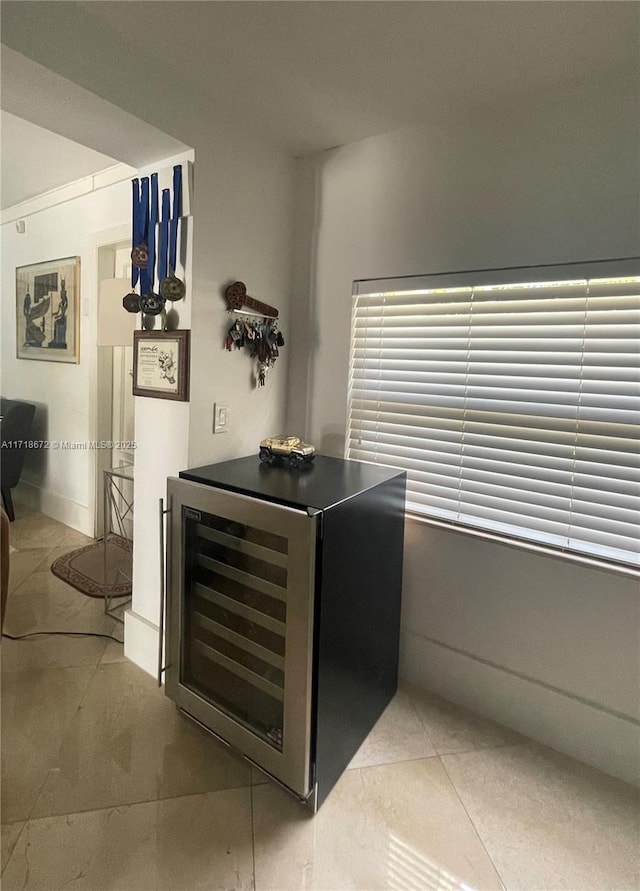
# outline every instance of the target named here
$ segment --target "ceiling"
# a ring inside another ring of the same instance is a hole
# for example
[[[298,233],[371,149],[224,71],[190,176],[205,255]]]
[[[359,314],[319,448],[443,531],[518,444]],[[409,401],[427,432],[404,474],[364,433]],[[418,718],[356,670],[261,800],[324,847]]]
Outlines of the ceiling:
[[[0,115],[0,123],[2,143],[1,170],[1,209],[5,209],[55,188],[96,173],[114,165],[116,161],[111,158],[6,112],[2,111]]]
[[[530,101],[532,96],[561,91],[566,84],[623,67],[637,68],[640,4],[627,2],[503,2],[466,0],[381,2],[339,0],[218,2],[214,0],[85,0],[81,2],[4,0],[1,5],[3,44],[190,146],[194,144],[193,128],[240,127],[297,155],[328,148],[408,125],[443,122],[471,113],[496,113],[505,102]],[[12,145],[13,124],[2,137],[10,159],[20,160],[20,145]],[[3,94],[7,88],[7,76],[3,70]]]

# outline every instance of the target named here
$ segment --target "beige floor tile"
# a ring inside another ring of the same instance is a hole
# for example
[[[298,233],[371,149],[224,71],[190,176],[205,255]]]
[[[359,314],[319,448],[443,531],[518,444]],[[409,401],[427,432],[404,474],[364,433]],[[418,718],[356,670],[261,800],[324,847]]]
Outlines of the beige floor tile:
[[[50,548],[39,564],[33,568],[37,571],[48,571],[55,560],[67,554],[74,549],[73,547],[65,546],[56,547]]]
[[[52,564],[58,559],[77,549],[93,543],[94,540],[69,528],[64,537],[67,538],[67,536],[71,539],[71,543],[51,548],[47,552],[39,563],[33,568],[37,571],[49,571]],[[29,553],[28,551],[21,553]]]
[[[68,527],[52,518],[39,513],[32,513],[24,514],[16,509],[16,520],[10,525],[10,541],[11,545],[21,551],[29,549],[37,549],[45,547],[52,548],[64,545],[67,532],[75,532]]]
[[[89,598],[77,591],[60,578],[51,573],[49,566],[49,559],[45,558],[47,562],[44,566],[41,564],[32,572],[28,574],[22,583],[14,592],[16,599],[28,594],[50,595],[57,593],[74,592],[76,596],[89,600],[95,599],[97,603],[98,598]],[[78,599],[77,603],[84,602]]]
[[[109,640],[103,653],[100,660],[101,663],[127,662],[129,661],[124,654],[124,648],[123,643]],[[122,638],[123,626],[117,622],[112,633],[116,637]]]
[[[1,869],[3,871],[12,853],[21,831],[25,825],[25,821],[7,824],[2,823],[1,830]]]
[[[150,676],[128,661],[99,665],[80,709],[69,727],[54,768],[49,774],[32,816],[47,816],[250,785],[251,771],[247,763],[232,755],[210,735],[182,715]]]
[[[39,511],[32,507],[28,499],[24,496],[22,484],[18,484],[16,488],[12,489],[12,499],[16,516],[20,518],[30,515],[39,514]]]
[[[48,555],[52,552],[52,548],[36,548],[31,550],[21,551],[17,550],[10,555],[10,564],[9,593],[13,592],[22,584],[29,575],[37,569],[39,565],[46,561]]]
[[[104,613],[104,602],[102,598],[88,597],[56,577],[50,571],[38,571],[30,574],[19,587],[9,598],[7,604],[6,625],[11,627],[12,633],[25,633],[31,630],[40,630],[40,623],[63,622],[64,626],[46,626],[61,630],[84,630],[86,623],[90,623],[85,630],[101,631],[105,620],[112,622]]]
[[[349,768],[355,768],[435,756],[435,749],[409,695],[404,690],[399,690],[379,720],[350,763]]]
[[[113,634],[117,624],[113,619],[104,615],[103,600],[85,596],[46,571],[38,571],[29,575],[20,587],[8,597],[5,632],[17,636],[34,631],[68,631]],[[96,664],[104,653],[107,642],[106,638],[88,637],[58,636],[36,636],[18,641],[5,639],[2,646],[2,667],[4,672],[40,668],[56,668],[80,665]]]
[[[63,536],[60,540],[59,547],[62,555],[74,549],[82,547],[95,542],[95,539],[69,527],[64,527],[65,529]]]
[[[18,841],[3,877],[2,890],[49,891],[70,887],[87,891],[186,891],[222,889],[249,891],[253,886],[250,789],[236,789],[111,809],[30,821]]]
[[[2,672],[2,822],[14,822],[28,817],[49,771],[53,764],[69,724],[81,701],[95,669],[88,667],[12,673]]]
[[[570,889],[583,891],[637,889],[640,884],[640,792],[566,756],[530,744],[445,756],[441,759],[508,889]]]
[[[252,785],[258,785],[272,782],[271,781],[270,778],[262,771],[252,766],[251,771],[251,775]]]
[[[0,661],[3,673],[37,670],[41,669],[96,665],[101,659],[109,642],[103,638],[89,637],[50,636],[46,635],[15,641],[5,638],[2,643]]]
[[[413,889],[502,888],[500,880],[439,760],[433,758],[347,771],[314,817],[274,785],[254,786],[253,793],[256,891],[295,889],[330,889],[368,891],[379,889]]]
[[[445,754],[515,744],[523,741],[523,737],[511,730],[433,694],[415,687],[407,687],[407,691],[411,696],[418,714],[421,719],[438,754]]]
[[[122,637],[124,626],[125,613],[131,608],[131,597],[126,596],[119,598],[112,598],[109,602],[109,612],[111,616],[118,619],[118,627],[120,630],[120,637]]]

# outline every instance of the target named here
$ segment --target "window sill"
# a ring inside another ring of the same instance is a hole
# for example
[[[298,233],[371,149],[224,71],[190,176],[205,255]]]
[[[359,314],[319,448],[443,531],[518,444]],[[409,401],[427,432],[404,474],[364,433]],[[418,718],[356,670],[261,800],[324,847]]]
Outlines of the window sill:
[[[406,520],[417,525],[423,525],[436,528],[470,537],[478,538],[515,549],[534,553],[587,567],[592,568],[635,579],[640,579],[640,570],[634,567],[611,563],[595,558],[566,551],[562,551],[542,545],[502,535],[427,517],[419,514],[407,512]]]

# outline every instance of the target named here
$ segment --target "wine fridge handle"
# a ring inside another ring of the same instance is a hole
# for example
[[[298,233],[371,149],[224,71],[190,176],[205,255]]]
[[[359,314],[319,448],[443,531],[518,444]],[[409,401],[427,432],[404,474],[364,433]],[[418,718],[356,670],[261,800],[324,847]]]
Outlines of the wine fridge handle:
[[[165,536],[164,517],[169,511],[164,509],[164,498],[159,498],[159,528],[160,562],[160,606],[159,629],[158,654],[157,679],[158,688],[162,686],[162,678],[165,668],[163,665],[165,614],[166,608],[166,569]]]

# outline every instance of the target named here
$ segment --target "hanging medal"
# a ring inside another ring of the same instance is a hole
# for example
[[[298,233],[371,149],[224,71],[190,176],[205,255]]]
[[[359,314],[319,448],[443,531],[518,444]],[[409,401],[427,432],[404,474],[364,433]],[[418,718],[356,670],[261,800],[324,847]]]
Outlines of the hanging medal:
[[[148,268],[148,241],[149,219],[149,177],[142,177],[139,199],[136,203],[136,191],[134,186],[133,239],[133,245],[131,253],[132,264],[141,270]]]
[[[158,173],[151,175],[151,207],[148,230],[148,262],[147,269],[143,270],[142,283],[141,281],[143,293],[140,302],[141,308],[144,314],[154,316],[159,314],[163,311],[165,303],[164,298],[154,292],[156,257],[156,228],[158,220]]]
[[[134,291],[132,291],[124,296],[122,303],[124,308],[127,312],[134,313],[140,312],[140,296]]]
[[[135,247],[139,244],[140,240],[141,217],[142,213],[140,189],[140,181],[135,177],[132,181],[132,250],[131,254],[132,258]],[[124,309],[128,312],[136,313],[140,311],[139,297],[135,290],[140,274],[140,270],[132,260],[131,275],[131,292],[125,295],[122,302]]]
[[[170,212],[170,189],[163,189],[162,193],[161,214],[159,229],[158,254],[158,262],[157,262],[160,296],[164,299],[162,292],[162,283],[167,279],[167,257],[169,238]]]
[[[140,183],[138,178],[132,179],[132,253],[141,240],[139,231],[140,225],[139,221],[141,208]],[[132,264],[131,281],[132,289],[134,289],[139,277],[139,268],[134,264]]]
[[[160,281],[159,290],[162,297],[172,302],[182,299],[185,295],[186,291],[184,283],[175,274],[177,259],[177,248],[178,222],[180,217],[182,184],[182,165],[175,165],[173,171],[173,206],[170,224],[169,253],[168,275],[160,275]]]

